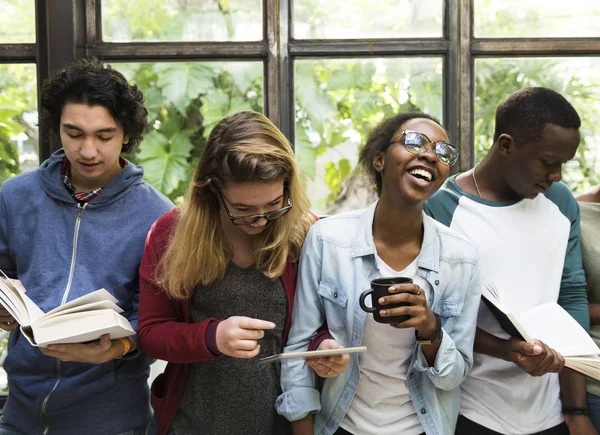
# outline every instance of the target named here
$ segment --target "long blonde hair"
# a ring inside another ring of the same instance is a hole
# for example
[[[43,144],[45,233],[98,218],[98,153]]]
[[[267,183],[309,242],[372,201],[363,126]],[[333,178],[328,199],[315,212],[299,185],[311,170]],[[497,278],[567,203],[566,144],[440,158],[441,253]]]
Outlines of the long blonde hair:
[[[253,240],[255,265],[268,277],[272,279],[282,275],[288,261],[298,261],[304,239],[313,219],[308,209],[308,199],[301,183],[294,153],[289,142],[277,127],[267,117],[255,112],[243,111],[221,120],[212,130],[190,185],[186,199],[180,208],[178,219],[169,244],[157,268],[156,277],[158,283],[172,298],[187,298],[191,296],[195,287],[200,284],[207,285],[223,278],[227,265],[235,254],[222,229],[220,203],[216,192],[231,183],[264,181],[268,182],[283,181],[290,196],[293,206],[289,213],[273,221]]]

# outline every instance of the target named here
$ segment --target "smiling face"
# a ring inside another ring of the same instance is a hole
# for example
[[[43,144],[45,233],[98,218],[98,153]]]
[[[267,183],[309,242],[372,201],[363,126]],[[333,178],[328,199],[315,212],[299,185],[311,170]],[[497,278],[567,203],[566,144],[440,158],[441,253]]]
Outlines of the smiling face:
[[[506,137],[500,136],[497,142],[501,152],[507,160],[505,179],[507,184],[516,196],[532,199],[549,188],[553,182],[559,182],[562,177],[562,165],[574,157],[580,141],[580,134],[578,129],[564,128],[554,124],[546,124],[539,140],[520,145],[516,145],[510,136]]]
[[[418,204],[423,202],[436,192],[450,174],[450,168],[439,161],[436,156],[434,150],[435,145],[431,144],[423,154],[414,154],[408,151],[402,142],[394,142],[383,152],[377,153],[373,163],[376,170],[382,174],[382,185],[381,198],[396,198],[411,204]],[[424,134],[433,142],[441,141],[448,142],[448,137],[444,129],[435,122],[428,119],[416,118],[404,123],[396,132],[392,138],[399,138],[402,131],[411,130]]]
[[[66,103],[63,108],[60,123],[60,139],[67,158],[71,165],[71,180],[77,191],[88,191],[105,186],[120,170],[119,158],[123,144],[128,142],[128,138],[107,109],[102,106],[90,106],[86,104],[72,103]]]
[[[227,208],[234,217],[246,216],[266,213],[280,209],[287,204],[284,188],[284,183],[282,180],[273,182],[255,182],[233,183],[222,189],[220,193]],[[249,235],[255,235],[261,233],[269,222],[263,218],[252,224],[244,225],[234,225],[230,220],[225,207],[221,207],[222,213],[222,219],[225,225],[230,225],[239,229]]]

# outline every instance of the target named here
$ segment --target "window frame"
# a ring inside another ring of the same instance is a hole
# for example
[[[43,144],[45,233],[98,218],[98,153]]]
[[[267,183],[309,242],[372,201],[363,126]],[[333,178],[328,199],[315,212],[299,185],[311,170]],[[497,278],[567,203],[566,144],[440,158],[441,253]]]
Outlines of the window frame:
[[[443,118],[451,140],[461,145],[461,156],[457,171],[464,171],[472,167],[474,162],[474,137],[475,59],[490,57],[500,58],[557,56],[582,57],[600,57],[600,37],[574,38],[474,38],[474,14],[475,0],[443,0],[444,13],[443,36],[439,38],[403,38],[326,40],[293,38],[293,0],[263,0],[263,40],[248,42],[152,42],[115,43],[102,41],[101,0],[73,0],[49,3],[52,0],[34,0],[36,11],[36,42],[27,44],[0,44],[0,63],[35,63],[37,68],[39,108],[39,92],[44,81],[53,71],[66,66],[71,59],[77,56],[98,56],[109,62],[219,61],[223,60],[262,61],[264,74],[265,112],[293,143],[295,126],[294,81],[294,63],[296,59],[323,58],[367,58],[404,56],[419,57],[436,55],[443,57]],[[49,135],[48,126],[40,124],[39,161],[47,159],[60,145]]]

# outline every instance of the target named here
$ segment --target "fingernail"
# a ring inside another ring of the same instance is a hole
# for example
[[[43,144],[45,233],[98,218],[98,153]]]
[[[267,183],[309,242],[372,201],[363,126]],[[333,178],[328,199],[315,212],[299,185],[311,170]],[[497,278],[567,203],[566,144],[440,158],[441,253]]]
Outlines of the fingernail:
[[[394,287],[389,287],[388,292],[392,293],[396,292],[396,288]]]
[[[382,315],[386,315],[386,310],[381,310],[380,313]]]
[[[533,347],[533,351],[537,353],[541,353],[542,352],[542,348],[540,346],[536,345]]]
[[[385,302],[385,298],[380,298],[378,302],[381,304],[384,304]]]

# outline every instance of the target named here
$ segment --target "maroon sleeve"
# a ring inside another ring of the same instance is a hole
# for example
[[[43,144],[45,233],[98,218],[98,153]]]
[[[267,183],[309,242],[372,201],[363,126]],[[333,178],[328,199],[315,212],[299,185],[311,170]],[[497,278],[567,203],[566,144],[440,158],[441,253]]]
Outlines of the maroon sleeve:
[[[156,283],[155,278],[156,267],[169,241],[170,236],[177,219],[177,210],[172,210],[159,218],[150,229],[145,245],[140,270],[140,299],[139,306],[138,339],[141,349],[148,355],[152,357],[175,363],[190,363],[199,362],[216,358],[219,354],[216,345],[216,327],[219,321],[213,318],[209,318],[197,323],[187,323],[181,313],[181,307],[184,302],[170,298]]]
[[[324,340],[329,339],[333,339],[327,328],[327,327],[326,323],[325,325],[321,327],[319,331],[311,341],[308,348],[309,351],[317,350],[319,346]]]

